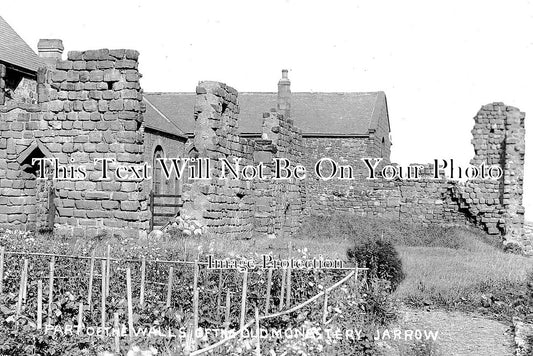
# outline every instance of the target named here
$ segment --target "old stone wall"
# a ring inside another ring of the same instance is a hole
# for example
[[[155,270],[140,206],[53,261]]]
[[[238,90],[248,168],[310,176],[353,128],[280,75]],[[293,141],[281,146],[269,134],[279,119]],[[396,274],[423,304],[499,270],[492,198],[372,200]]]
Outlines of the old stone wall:
[[[272,234],[296,231],[301,220],[303,186],[300,180],[294,179],[274,181],[266,178],[273,171],[273,158],[282,157],[294,160],[301,157],[301,132],[294,127],[293,123],[275,110],[263,116],[263,140],[242,139],[238,134],[238,94],[236,90],[224,84],[215,82],[201,82],[196,89],[197,93],[195,112],[195,133],[193,150],[199,158],[209,158],[211,179],[197,180],[189,180],[184,186],[184,204],[182,214],[200,220],[213,234],[245,237],[251,237],[254,232]],[[238,158],[238,167],[234,164],[237,176],[220,162],[223,157],[233,164]],[[259,178],[258,171],[263,171],[265,175],[264,179]]]
[[[524,114],[517,109],[500,103],[494,103],[482,107],[474,119],[473,140],[475,155],[470,164],[474,167],[493,165],[502,169],[503,174],[501,179],[474,179],[463,181],[454,180],[444,177],[434,180],[432,171],[425,170],[426,174],[417,180],[405,179],[386,180],[382,175],[375,179],[367,179],[368,171],[354,180],[341,180],[337,177],[327,181],[312,180],[306,185],[308,200],[306,214],[321,212],[333,213],[340,211],[349,212],[364,216],[377,216],[412,222],[458,225],[475,225],[494,235],[501,235],[504,243],[517,243],[528,251],[532,250],[531,242],[526,239],[523,232],[524,210],[522,205],[524,150]],[[326,139],[316,139],[307,143],[312,161],[319,155],[333,158],[339,162],[348,162],[353,166],[362,168],[361,172],[366,172],[359,160],[368,152],[364,139],[341,139],[337,141]]]
[[[476,116],[472,142],[476,153],[471,165],[496,165],[503,173],[498,180],[482,179],[459,182],[446,178],[432,179],[428,175],[418,180],[402,179],[388,180],[379,175],[374,179],[368,179],[368,170],[360,158],[382,157],[381,167],[389,162],[388,120],[377,120],[367,135],[316,137],[304,137],[290,118],[290,83],[285,73],[281,81],[277,108],[262,115],[262,139],[249,139],[238,136],[239,103],[237,91],[221,82],[201,82],[196,89],[194,138],[188,141],[144,132],[142,94],[138,69],[138,52],[131,50],[102,50],[70,52],[66,60],[60,60],[37,73],[37,82],[23,79],[17,96],[6,98],[5,66],[0,65],[0,218],[0,225],[18,226],[32,229],[53,230],[60,235],[86,237],[107,233],[141,237],[147,233],[149,222],[147,195],[155,182],[142,176],[144,165],[158,167],[153,160],[157,150],[166,158],[189,156],[189,169],[204,176],[182,180],[182,184],[173,179],[161,179],[166,193],[182,191],[183,207],[180,215],[197,220],[215,235],[250,237],[254,234],[280,235],[294,233],[300,225],[303,214],[349,212],[364,216],[377,216],[413,222],[479,226],[491,234],[503,236],[506,243],[516,243],[531,251],[531,247],[523,232],[524,209],[522,204],[524,151],[524,114],[515,108],[496,103],[484,106]],[[275,160],[302,165],[308,170],[305,179],[284,176],[280,179],[272,179]],[[315,177],[314,166],[321,158],[327,158],[320,172],[327,177],[333,168],[328,158],[338,164],[336,177],[327,180]],[[32,160],[46,158],[45,172],[41,174]],[[382,103],[377,116],[386,118],[386,103]],[[109,162],[105,178],[102,164],[103,158]],[[234,177],[231,166],[237,171]]]
[[[82,52],[69,52],[67,60],[57,62],[55,69],[41,70],[38,76],[38,106],[18,101],[0,108],[2,137],[0,144],[7,149],[0,151],[0,176],[7,186],[2,188],[0,198],[7,202],[9,209],[0,211],[0,222],[17,223],[35,222],[36,178],[35,166],[31,168],[31,159],[43,157],[58,160],[51,167],[52,172],[57,172],[61,178],[53,181],[55,216],[55,231],[62,235],[88,237],[107,232],[130,236],[136,236],[147,227],[148,216],[145,195],[140,182],[116,177],[113,171],[118,165],[127,167],[143,163],[143,148],[142,91],[139,83],[138,52],[131,50],[111,50],[104,49]],[[101,162],[95,164],[94,160],[103,158],[114,160],[109,165],[108,180],[102,174]]]
[[[191,150],[195,153],[192,158],[205,158],[209,160],[210,170],[197,162],[192,162],[191,166],[210,174],[211,179],[188,180],[183,189],[183,196],[184,206],[182,212],[202,222],[213,234],[228,235],[238,235],[245,236],[253,231],[253,224],[252,220],[253,206],[252,182],[238,178],[219,179],[222,173],[221,158],[228,158],[230,163],[234,163],[233,158],[241,158],[240,165],[244,166],[253,163],[253,148],[252,143],[245,139],[240,138],[237,131],[238,125],[237,116],[239,112],[236,90],[224,84],[216,82],[200,82],[196,89],[197,97],[194,116],[195,122],[193,145]]]
[[[255,219],[254,223],[256,232],[271,234],[291,234],[297,231],[301,223],[306,199],[305,192],[305,181],[293,176],[286,179],[259,181],[255,183]],[[293,165],[297,162],[301,164],[304,151],[301,130],[295,127],[293,121],[282,113],[287,110],[274,110],[263,114],[263,121],[262,130],[263,140],[255,140],[255,163],[263,162],[270,172],[275,172],[274,159],[285,159]],[[285,175],[289,174],[280,170],[280,174]],[[284,161],[280,161],[282,167]]]
[[[36,183],[34,171],[29,167],[28,162],[18,162],[17,158],[31,143],[36,138],[40,138],[40,134],[35,135],[35,131],[40,128],[44,129],[46,124],[41,120],[42,116],[38,105],[28,105],[24,104],[19,106],[0,106],[0,207],[0,224],[8,224],[34,228],[36,223]]]

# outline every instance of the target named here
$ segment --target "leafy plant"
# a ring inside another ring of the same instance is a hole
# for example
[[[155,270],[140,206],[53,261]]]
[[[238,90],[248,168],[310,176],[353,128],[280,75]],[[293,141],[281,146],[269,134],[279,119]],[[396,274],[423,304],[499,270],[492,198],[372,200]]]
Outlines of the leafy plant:
[[[390,241],[379,239],[364,239],[355,241],[354,247],[347,250],[347,255],[350,261],[357,263],[363,267],[369,268],[368,272],[369,278],[383,279],[390,282],[391,291],[394,291],[405,277],[402,267],[401,260],[394,246]]]

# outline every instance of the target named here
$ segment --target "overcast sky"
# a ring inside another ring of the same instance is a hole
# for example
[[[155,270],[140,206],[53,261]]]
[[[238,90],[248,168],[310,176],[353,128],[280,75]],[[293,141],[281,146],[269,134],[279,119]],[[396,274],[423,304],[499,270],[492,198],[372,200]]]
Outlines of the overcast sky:
[[[503,1],[429,0],[349,1],[284,1],[280,0],[130,1],[91,0],[81,1],[14,1],[1,8],[0,13],[35,50],[38,38],[62,38],[66,51],[105,48],[132,48],[140,51],[140,69],[143,74],[142,85],[145,91],[193,91],[199,79],[223,81],[241,91],[276,91],[281,69],[288,68],[293,91],[384,91],[387,96],[393,141],[392,160],[401,163],[424,163],[436,158],[450,158],[466,165],[474,153],[470,142],[474,116],[483,104],[498,101],[515,106],[526,112],[526,127],[531,131],[533,126],[527,124],[533,114],[533,3],[525,0]],[[533,140],[529,140],[526,155],[526,185],[525,192],[526,218],[533,221]]]

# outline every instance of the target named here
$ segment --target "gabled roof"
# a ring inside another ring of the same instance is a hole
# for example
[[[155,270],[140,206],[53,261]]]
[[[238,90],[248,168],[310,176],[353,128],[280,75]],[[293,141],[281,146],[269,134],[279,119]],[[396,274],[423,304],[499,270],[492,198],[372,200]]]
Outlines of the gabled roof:
[[[144,99],[146,103],[145,122],[145,126],[161,130],[167,126],[167,124],[162,124],[163,121],[172,123],[170,130],[177,130],[182,134],[192,133],[194,128],[194,109],[196,98],[196,93],[144,93]]]
[[[171,134],[177,136],[186,138],[186,133],[177,126],[175,122],[171,120],[153,104],[151,100],[144,96],[144,101],[146,105],[145,120],[145,127],[151,129]],[[160,106],[161,106],[161,103],[156,103]]]
[[[377,125],[377,120],[384,107],[386,112],[386,100],[383,92],[358,93],[336,93],[311,92],[307,93],[291,93],[291,117],[297,127],[301,128],[304,135],[365,135]],[[193,132],[194,126],[194,108],[196,97],[196,93],[145,93],[145,97],[151,103],[165,116],[184,132],[188,134]],[[239,94],[238,99],[240,108],[239,121],[239,133],[244,134],[257,134],[261,133],[263,113],[268,112],[277,105],[277,93],[260,93],[244,92]],[[155,114],[147,110],[144,122],[148,125],[158,120]]]
[[[44,64],[39,57],[30,47],[13,29],[0,15],[0,62],[18,67],[35,73],[39,68],[44,66]]]

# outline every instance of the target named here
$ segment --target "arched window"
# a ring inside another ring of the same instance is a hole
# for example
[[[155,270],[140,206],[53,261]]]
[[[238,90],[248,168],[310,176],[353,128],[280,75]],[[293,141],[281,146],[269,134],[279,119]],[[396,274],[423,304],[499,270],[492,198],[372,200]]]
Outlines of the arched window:
[[[157,159],[162,158],[164,157],[163,150],[161,146],[157,146],[154,153],[153,166],[153,190],[154,194],[161,194],[162,186],[162,180],[163,178],[161,168],[161,163],[157,161],[159,160]]]

